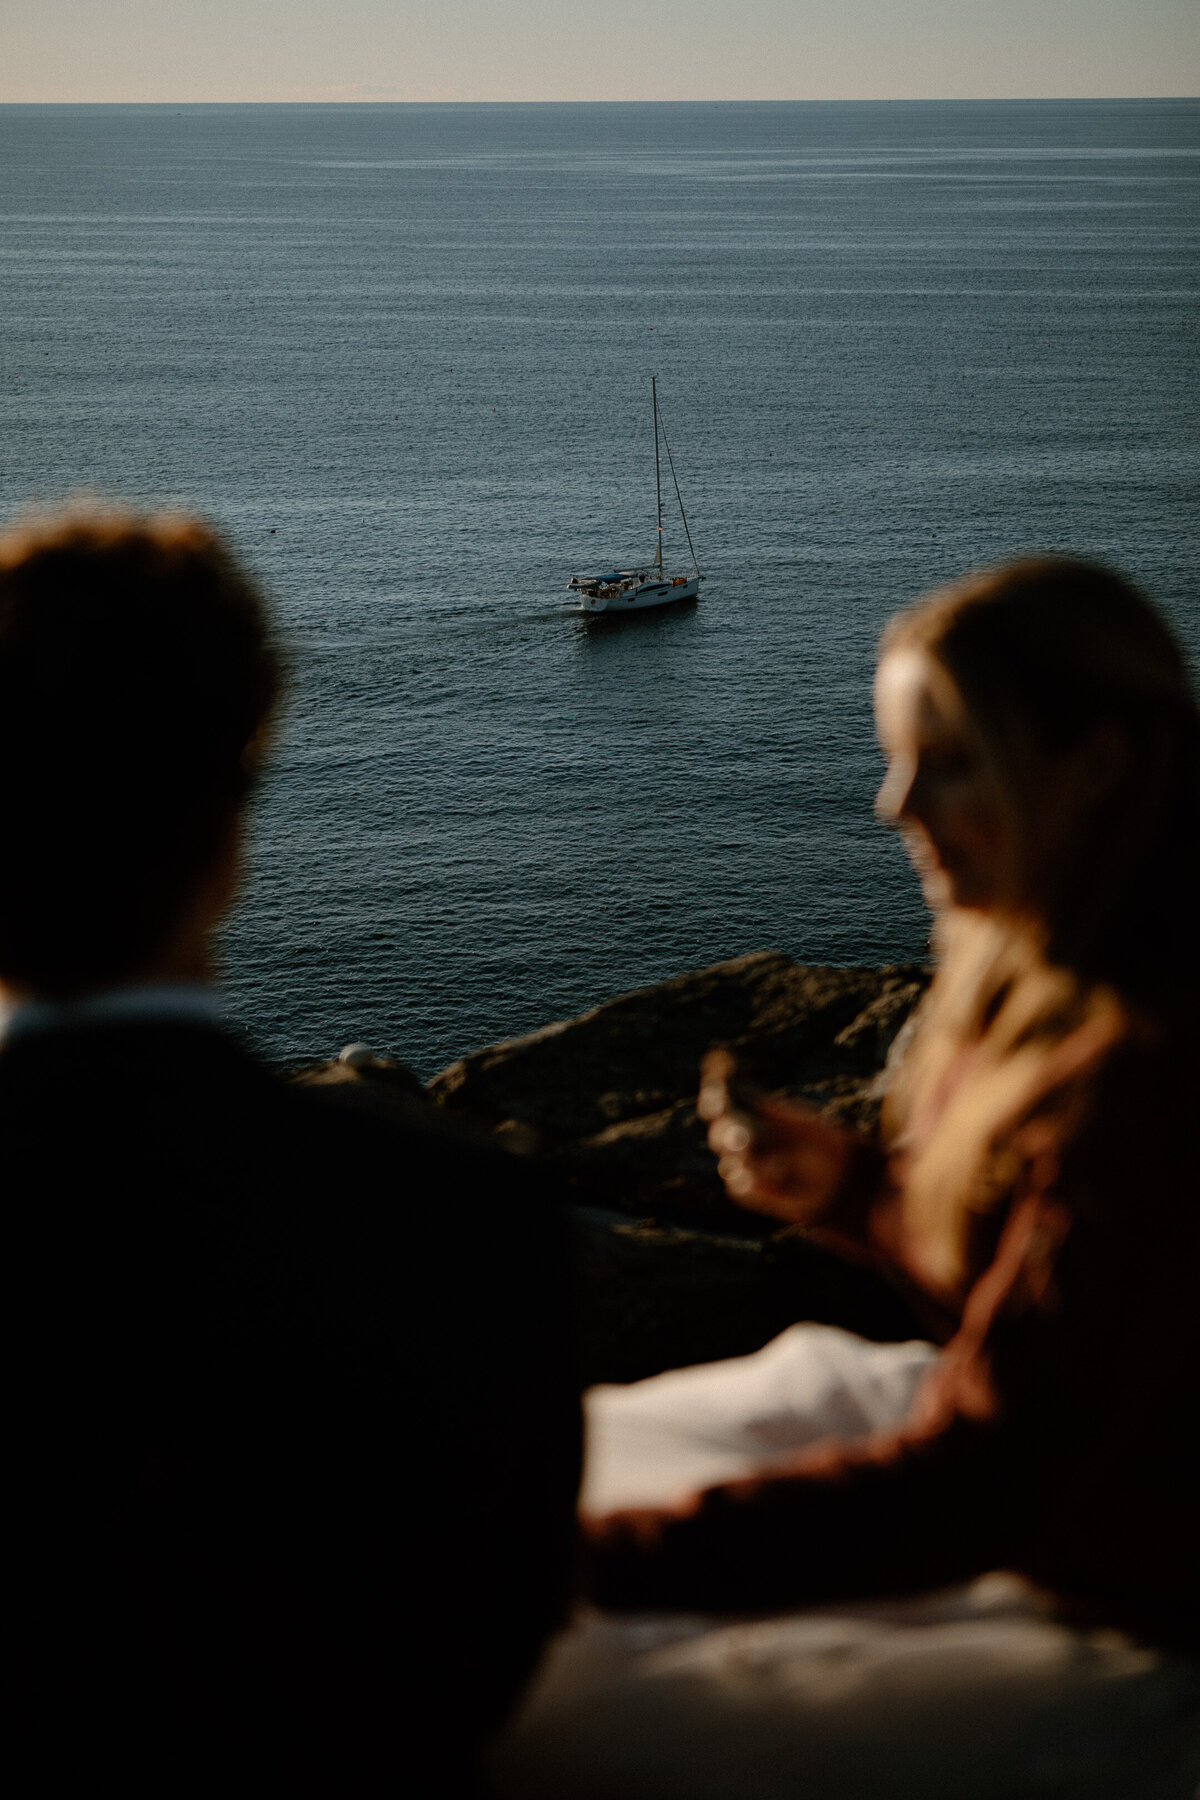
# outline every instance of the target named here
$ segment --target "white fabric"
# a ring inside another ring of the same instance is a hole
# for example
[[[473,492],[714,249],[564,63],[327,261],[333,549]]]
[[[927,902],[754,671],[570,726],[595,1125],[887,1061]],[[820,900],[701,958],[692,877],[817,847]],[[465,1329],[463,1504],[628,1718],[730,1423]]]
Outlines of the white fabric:
[[[586,1395],[587,1456],[581,1502],[584,1512],[603,1512],[621,1507],[667,1503],[696,1488],[738,1477],[823,1437],[855,1438],[901,1422],[910,1410],[916,1390],[939,1353],[927,1343],[875,1344],[832,1326],[800,1325],[790,1328],[756,1354],[669,1372],[625,1387],[599,1386]]]
[[[1045,1600],[1015,1577],[998,1573],[940,1594],[742,1619],[646,1614],[619,1618],[585,1610],[552,1646],[528,1699],[494,1754],[493,1777],[501,1800],[1200,1800],[1200,1667],[1135,1644],[1115,1632],[1078,1632],[1055,1620]],[[588,1452],[582,1500],[588,1511],[667,1501],[697,1486],[736,1476],[829,1433],[852,1437],[902,1421],[937,1352],[927,1344],[878,1346],[833,1328],[799,1325],[753,1356],[672,1372],[625,1388],[597,1387],[587,1397]]]

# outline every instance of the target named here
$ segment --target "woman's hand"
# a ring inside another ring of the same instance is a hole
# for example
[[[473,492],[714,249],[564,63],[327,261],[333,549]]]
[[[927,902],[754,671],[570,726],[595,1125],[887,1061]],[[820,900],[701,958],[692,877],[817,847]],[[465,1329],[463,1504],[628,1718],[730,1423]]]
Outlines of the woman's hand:
[[[847,1174],[856,1139],[810,1108],[796,1103],[737,1093],[734,1059],[726,1051],[714,1051],[703,1060],[697,1110],[699,1116],[709,1121],[708,1142],[719,1159],[718,1170],[732,1199],[738,1204],[790,1223],[807,1223],[819,1217]]]

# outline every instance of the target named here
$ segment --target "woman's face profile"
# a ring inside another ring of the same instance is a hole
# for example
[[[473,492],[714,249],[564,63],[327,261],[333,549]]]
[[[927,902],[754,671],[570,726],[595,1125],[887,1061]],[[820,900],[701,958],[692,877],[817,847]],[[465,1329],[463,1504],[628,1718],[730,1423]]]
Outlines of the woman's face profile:
[[[901,828],[928,905],[936,912],[950,906],[987,910],[1017,902],[1018,842],[1010,807],[946,678],[940,678],[925,652],[901,648],[883,657],[874,685],[878,735],[888,767],[875,804],[878,817]]]

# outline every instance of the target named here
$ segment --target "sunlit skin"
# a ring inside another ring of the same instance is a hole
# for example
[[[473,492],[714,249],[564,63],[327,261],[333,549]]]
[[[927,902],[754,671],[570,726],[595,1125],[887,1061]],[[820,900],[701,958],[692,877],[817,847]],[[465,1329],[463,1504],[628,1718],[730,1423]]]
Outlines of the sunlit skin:
[[[1044,918],[1056,875],[1077,840],[1079,831],[1128,765],[1128,745],[1115,725],[1100,723],[1070,746],[1050,753],[1028,735],[1007,749],[1009,781],[1019,758],[1020,789],[1005,789],[995,763],[987,755],[948,676],[921,650],[899,650],[882,659],[875,682],[875,709],[878,735],[888,767],[876,800],[876,816],[900,829],[932,911],[953,907],[1033,920]]]
[[[1020,902],[1020,859],[1010,806],[971,734],[955,695],[921,652],[901,650],[883,658],[875,686],[876,724],[888,767],[875,807],[881,819],[900,827],[930,908],[937,911],[951,905],[984,910]],[[778,1099],[757,1102],[752,1116],[730,1105],[724,1084],[727,1067],[718,1056],[705,1064],[698,1110],[710,1122],[708,1138],[730,1197],[748,1208],[791,1223],[810,1221],[821,1213],[844,1178],[855,1139],[810,1109]]]
[[[818,1214],[843,1180],[855,1140],[811,1109],[789,1102],[767,1098],[757,1099],[752,1115],[732,1105],[724,1083],[732,1061],[722,1051],[705,1058],[697,1107],[700,1116],[710,1121],[707,1141],[718,1158],[718,1170],[732,1199],[749,1209],[790,1223],[803,1222]]]
[[[954,908],[1036,918],[1045,898],[1049,878],[1082,821],[1121,774],[1128,749],[1114,728],[1100,726],[1069,750],[1048,756],[1026,746],[1027,793],[1018,825],[1017,808],[973,732],[965,710],[950,680],[923,651],[899,648],[881,660],[875,683],[876,723],[888,767],[875,804],[878,817],[900,829],[932,911]],[[856,1140],[807,1107],[777,1099],[756,1101],[752,1113],[731,1103],[725,1085],[732,1066],[718,1052],[705,1063],[697,1111],[710,1122],[708,1138],[730,1197],[748,1208],[795,1224],[811,1221],[823,1211],[844,1177]]]
[[[882,659],[875,683],[876,724],[888,768],[876,800],[876,813],[883,821],[900,827],[931,911],[951,906],[980,910],[1019,905],[1023,899],[1019,847],[1010,804],[972,734],[958,698],[922,652],[902,649]]]

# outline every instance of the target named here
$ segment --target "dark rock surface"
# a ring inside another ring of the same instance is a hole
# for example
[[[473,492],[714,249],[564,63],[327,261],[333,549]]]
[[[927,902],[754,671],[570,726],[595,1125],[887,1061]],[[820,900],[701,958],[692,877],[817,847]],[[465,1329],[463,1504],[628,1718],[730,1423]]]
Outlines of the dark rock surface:
[[[735,1053],[748,1081],[767,1091],[800,1096],[846,1123],[870,1129],[878,1112],[878,1078],[890,1046],[927,984],[928,972],[913,964],[878,969],[800,966],[778,952],[759,951],[613,1000],[574,1019],[470,1055],[433,1078],[428,1091],[438,1104],[553,1161],[581,1202],[703,1229],[755,1236],[760,1227],[726,1198],[694,1107],[700,1061],[709,1049],[723,1045]]]
[[[887,1055],[929,980],[918,964],[855,969],[803,966],[776,952],[758,952],[620,997],[578,1017],[467,1056],[422,1087],[410,1070],[353,1046],[338,1061],[292,1073],[331,1103],[427,1121],[446,1132],[488,1136],[516,1154],[535,1156],[550,1167],[578,1208],[580,1358],[583,1381],[627,1381],[673,1366],[749,1352],[798,1319],[838,1324],[878,1339],[901,1339],[921,1331],[907,1305],[881,1277],[733,1205],[724,1193],[694,1105],[701,1057],[718,1045],[733,1050],[748,1081],[767,1092],[799,1096],[850,1126],[869,1130],[876,1121]]]

